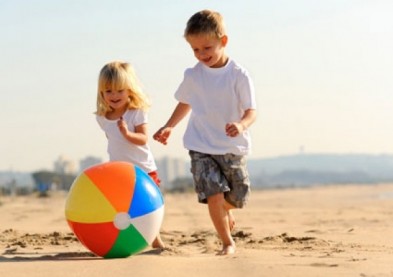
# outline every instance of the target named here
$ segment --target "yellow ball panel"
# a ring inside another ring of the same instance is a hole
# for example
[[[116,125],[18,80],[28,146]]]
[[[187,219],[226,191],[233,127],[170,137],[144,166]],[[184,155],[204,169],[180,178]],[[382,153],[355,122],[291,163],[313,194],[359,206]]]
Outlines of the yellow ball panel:
[[[67,219],[75,222],[88,223],[112,222],[117,212],[111,204],[102,193],[88,177],[87,175],[81,174],[74,182],[70,189],[69,195],[67,199],[65,210],[66,216]]]

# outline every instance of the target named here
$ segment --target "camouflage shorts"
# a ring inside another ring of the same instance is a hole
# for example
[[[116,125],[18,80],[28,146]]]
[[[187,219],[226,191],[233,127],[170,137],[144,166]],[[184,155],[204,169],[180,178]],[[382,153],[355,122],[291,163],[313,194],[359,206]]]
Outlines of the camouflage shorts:
[[[217,155],[206,154],[190,150],[189,154],[191,158],[191,171],[193,175],[195,190],[198,195],[198,201],[201,203],[207,203],[207,198],[218,193],[224,193],[224,196],[227,202],[238,208],[242,208],[247,202],[250,192],[250,182],[246,165],[246,157],[232,154]]]

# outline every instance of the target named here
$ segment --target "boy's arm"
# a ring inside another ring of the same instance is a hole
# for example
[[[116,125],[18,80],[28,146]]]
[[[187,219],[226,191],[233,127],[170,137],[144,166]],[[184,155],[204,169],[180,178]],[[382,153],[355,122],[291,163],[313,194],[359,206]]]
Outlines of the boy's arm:
[[[246,130],[248,128],[255,122],[257,113],[255,109],[249,109],[245,111],[243,116],[239,122],[235,122],[227,123],[225,127],[227,136],[234,137],[240,134]]]
[[[188,114],[191,109],[190,105],[189,105],[185,103],[179,102],[170,118],[164,127],[169,127],[173,128],[174,127]]]
[[[254,123],[256,119],[257,113],[255,109],[249,109],[247,110],[246,110],[240,122],[243,126],[243,128],[244,130],[248,128]]]
[[[180,102],[179,102],[167,123],[156,132],[153,136],[154,139],[165,145],[167,144],[167,140],[169,137],[173,128],[188,114],[191,109],[190,105]]]

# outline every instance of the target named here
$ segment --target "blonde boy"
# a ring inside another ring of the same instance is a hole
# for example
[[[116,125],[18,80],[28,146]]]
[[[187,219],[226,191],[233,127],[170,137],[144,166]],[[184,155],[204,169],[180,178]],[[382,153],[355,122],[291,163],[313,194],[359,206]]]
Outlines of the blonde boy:
[[[200,203],[207,203],[208,208],[211,219],[222,242],[222,250],[217,254],[224,255],[235,253],[236,247],[231,232],[236,222],[230,209],[241,208],[246,204],[250,190],[250,185],[245,156],[250,152],[251,143],[248,127],[256,120],[256,105],[254,88],[251,80],[246,70],[226,55],[225,50],[228,40],[222,16],[217,11],[203,10],[193,15],[187,23],[184,35],[198,61],[194,67],[185,70],[184,78],[174,96],[179,102],[167,123],[154,134],[154,139],[166,145],[172,130],[187,114],[191,112],[187,128],[183,138],[185,148],[189,150],[189,154],[191,158],[191,171],[193,175],[195,188]]]

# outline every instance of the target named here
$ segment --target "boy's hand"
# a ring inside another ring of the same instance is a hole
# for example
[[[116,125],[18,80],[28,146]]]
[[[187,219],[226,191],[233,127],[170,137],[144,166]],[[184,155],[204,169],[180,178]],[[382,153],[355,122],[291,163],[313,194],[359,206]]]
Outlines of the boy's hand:
[[[226,135],[230,137],[235,137],[242,133],[245,129],[245,126],[241,123],[237,122],[233,122],[231,123],[227,123],[225,127]]]
[[[153,135],[153,139],[154,139],[161,143],[165,145],[167,144],[167,140],[169,137],[171,133],[172,129],[172,127],[162,127]]]

